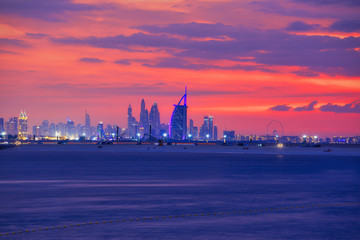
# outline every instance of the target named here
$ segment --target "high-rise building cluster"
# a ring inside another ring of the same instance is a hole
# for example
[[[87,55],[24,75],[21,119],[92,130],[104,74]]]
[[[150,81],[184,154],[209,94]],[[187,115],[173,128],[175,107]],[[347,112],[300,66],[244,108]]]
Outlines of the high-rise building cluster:
[[[19,116],[11,117],[6,122],[4,118],[0,118],[0,139],[16,139],[25,140],[42,139],[57,140],[61,139],[78,140],[97,140],[101,139],[112,140],[146,140],[170,139],[177,141],[193,140],[206,141],[215,141],[219,140],[228,141],[280,141],[284,143],[360,143],[360,137],[336,137],[323,139],[316,136],[280,136],[276,134],[260,136],[252,135],[236,135],[234,130],[224,130],[221,136],[218,135],[218,128],[214,123],[214,117],[206,114],[203,118],[203,123],[200,127],[194,126],[193,118],[188,120],[187,112],[188,108],[187,103],[187,92],[185,88],[185,93],[177,104],[173,104],[174,108],[169,123],[161,123],[158,105],[155,101],[149,111],[146,107],[145,100],[141,99],[139,121],[134,117],[132,106],[129,105],[127,113],[127,128],[121,128],[117,125],[105,125],[101,120],[96,126],[92,126],[90,116],[86,110],[85,115],[84,124],[79,123],[77,124],[68,117],[65,123],[61,122],[55,123],[44,120],[38,125],[33,126],[31,134],[28,127],[28,117],[25,111],[21,111]]]
[[[132,113],[132,108],[130,104],[128,108],[127,122],[126,137],[130,139],[151,138],[161,138],[163,135],[168,133],[167,128],[167,124],[160,122],[160,113],[158,108],[158,104],[155,102],[151,107],[150,112],[147,110],[144,99],[142,99],[140,109],[140,114],[138,122]]]
[[[80,123],[76,125],[74,121],[72,121],[68,116],[66,123],[61,122],[57,123],[51,123],[47,120],[45,120],[39,125],[33,126],[32,135],[28,138],[47,139],[65,139],[76,140],[80,139],[87,140],[96,140],[101,138],[114,139],[119,136],[120,131],[121,131],[117,125],[107,125],[104,129],[104,125],[102,121],[99,122],[96,127],[91,125],[90,116],[86,110],[85,115],[85,123],[84,125]]]
[[[160,112],[156,101],[151,105],[150,112],[146,107],[145,100],[141,99],[140,109],[139,122],[133,114],[133,109],[130,104],[127,111],[127,128],[122,129],[116,125],[105,125],[101,120],[96,126],[92,126],[90,116],[86,110],[84,124],[76,123],[68,117],[65,123],[63,122],[55,123],[44,120],[39,124],[33,126],[32,133],[28,130],[27,117],[26,113],[22,111],[19,116],[10,118],[8,122],[4,122],[4,118],[0,118],[0,131],[2,135],[13,136],[22,139],[67,139],[74,140],[81,139],[86,140],[105,139],[112,140],[119,139],[153,140],[166,138],[180,141],[188,139],[193,140],[203,140],[210,141],[217,140],[217,127],[213,125],[213,116],[204,116],[204,124],[199,128],[194,126],[194,122],[191,118],[188,126],[187,108],[187,91],[185,88],[185,93],[177,104],[174,105],[174,109],[169,123],[161,123]]]
[[[12,117],[8,120],[10,121],[5,121],[4,118],[0,118],[0,132],[2,136],[8,135],[9,136],[15,138],[15,137],[21,139],[26,139],[26,138],[28,134],[28,121],[27,123],[28,118],[27,115],[25,111],[21,111],[18,117]]]

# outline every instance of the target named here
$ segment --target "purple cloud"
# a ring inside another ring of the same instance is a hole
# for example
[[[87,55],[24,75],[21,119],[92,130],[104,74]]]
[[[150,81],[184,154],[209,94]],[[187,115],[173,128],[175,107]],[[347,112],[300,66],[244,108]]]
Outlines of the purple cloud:
[[[130,61],[126,59],[121,59],[123,60],[117,60],[113,63],[119,64],[126,65],[131,65],[131,62]]]
[[[26,33],[26,37],[27,36],[34,38],[44,38],[49,36],[51,35],[40,33]]]
[[[310,105],[305,106],[297,107],[292,110],[296,111],[313,111],[316,109],[314,108],[318,102],[316,101],[314,101],[309,104]]]
[[[84,57],[85,58],[82,58],[78,61],[82,62],[93,63],[102,63],[106,61],[98,58],[94,58]]]
[[[360,30],[360,19],[356,20],[342,20],[334,22],[329,28],[329,30],[335,31],[348,32],[359,32]]]
[[[145,63],[142,65],[147,67],[166,68],[172,68],[185,69],[200,70],[209,68],[209,67],[203,64],[193,64],[190,62],[186,60],[179,58],[162,58],[158,63],[152,64]]]
[[[266,68],[261,66],[245,65],[239,65],[239,64],[231,66],[220,66],[208,64],[196,63],[191,63],[191,62],[184,59],[178,58],[162,58],[156,63],[145,63],[142,65],[147,67],[164,68],[169,68],[186,69],[197,70],[212,69],[233,70],[255,71],[259,71],[268,72],[274,73],[278,71],[275,70]]]
[[[339,5],[352,6],[356,6],[354,7],[360,6],[360,2],[357,0],[340,0],[342,1],[336,0],[293,0],[291,1],[302,3],[312,4],[317,5]]]
[[[229,25],[225,25],[221,23],[212,24],[191,22],[193,23],[177,23],[161,26],[149,25],[138,26],[134,28],[153,33],[166,33],[185,36],[190,37],[200,37],[198,38],[207,37],[215,37],[228,36],[234,29],[234,27]]]
[[[151,33],[136,33],[129,36],[121,35],[105,37],[65,38],[53,38],[49,40],[59,43],[83,45],[104,48],[110,48],[128,51],[143,51],[149,47],[165,51],[174,56],[164,62],[157,63],[158,67],[180,66],[178,68],[203,69],[209,66],[193,65],[183,62],[185,58],[193,58],[207,60],[225,59],[237,61],[239,57],[254,57],[251,61],[262,65],[262,71],[271,71],[271,66],[277,65],[284,66],[302,66],[313,72],[320,72],[331,75],[341,74],[339,75],[360,76],[360,69],[357,64],[360,60],[360,55],[353,49],[360,47],[360,37],[348,37],[343,39],[327,36],[310,36],[291,34],[277,30],[267,30],[251,29],[240,26],[234,26],[218,24],[190,23],[192,24],[179,24],[173,29],[162,26],[145,27]],[[211,37],[227,36],[227,40],[219,40],[199,41],[191,38],[196,36]],[[169,36],[169,33],[188,37],[181,39]],[[243,66],[230,67],[236,69],[246,68]],[[207,28],[206,32],[200,32],[202,28]],[[150,63],[146,64],[150,67],[157,65]],[[179,58],[177,61],[171,58]]]
[[[292,108],[286,105],[279,105],[269,108],[269,110],[274,111],[290,111]]]
[[[288,31],[303,32],[319,29],[321,26],[318,24],[307,24],[301,21],[296,21],[291,23],[284,29]]]
[[[351,103],[343,105],[343,106],[331,103],[329,103],[325,105],[320,106],[318,109],[323,112],[345,113],[360,113],[360,99]],[[314,101],[309,104],[310,105],[293,108],[292,108],[286,105],[279,105],[269,108],[269,110],[276,111],[291,111],[291,110],[299,112],[306,111],[316,111],[315,106],[316,106],[318,102]]]
[[[293,71],[292,73],[296,74],[297,76],[310,77],[315,77],[319,76],[319,74],[313,71],[307,70],[300,70],[298,71]]]
[[[127,51],[138,51],[143,52],[143,50],[137,50],[135,46],[150,47],[173,48],[177,48],[183,46],[183,41],[176,38],[172,38],[165,35],[152,35],[141,33],[136,33],[129,36],[121,35],[105,37],[97,37],[75,38],[70,37],[64,38],[51,38],[50,40],[54,42],[66,44],[70,44],[87,45],[95,47],[104,48],[120,49]]]
[[[25,41],[17,39],[1,38],[0,39],[0,45],[11,45],[21,47],[29,47],[29,46]]]
[[[18,54],[16,52],[4,50],[0,49],[0,54]]]
[[[343,105],[343,106],[335,104],[329,103],[320,107],[319,110],[325,112],[345,113],[360,113],[360,100],[357,100],[353,102],[348,104]]]
[[[169,86],[162,82],[159,82],[151,84],[134,84],[118,86],[114,85],[104,84],[100,85],[84,84],[71,84],[67,83],[47,84],[43,84],[36,86],[42,89],[54,89],[74,93],[78,97],[96,96],[107,95],[114,95],[118,96],[119,94],[126,95],[156,96],[170,96],[179,95],[179,91],[183,91],[182,89],[180,90],[173,86]],[[246,94],[254,92],[242,91],[237,91],[215,90],[196,90],[189,92],[192,96],[208,96],[217,95],[240,94]]]
[[[249,8],[255,11],[259,11],[268,14],[272,14],[302,18],[312,18],[317,19],[324,18],[343,19],[347,17],[357,18],[359,14],[357,10],[353,6],[349,9],[349,2],[345,1],[344,2],[336,0],[332,1],[323,0],[324,2],[313,0],[308,1],[306,0],[293,0],[294,2],[299,3],[306,3],[304,4],[282,4],[278,2],[274,1],[253,1],[248,4]],[[338,11],[336,4],[348,7],[347,11]],[[308,4],[312,5],[317,8],[309,8]],[[325,6],[326,3],[329,6]]]
[[[68,12],[73,12],[95,10],[99,8],[92,5],[75,3],[70,0],[53,0],[49,1],[43,0],[30,0],[32,1],[24,0],[2,0],[0,3],[0,13],[5,14],[15,14],[26,17],[35,18],[48,21],[61,21],[61,14]]]

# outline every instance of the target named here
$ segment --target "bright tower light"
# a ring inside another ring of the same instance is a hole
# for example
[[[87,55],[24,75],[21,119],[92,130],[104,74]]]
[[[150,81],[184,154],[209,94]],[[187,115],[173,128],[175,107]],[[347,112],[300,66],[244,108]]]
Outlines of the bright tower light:
[[[206,137],[209,138],[209,134],[206,134]]]
[[[167,133],[163,133],[163,137],[167,137]]]
[[[192,134],[188,134],[188,137],[191,138],[192,136]]]
[[[226,136],[228,135],[224,135],[224,138],[228,137]]]
[[[137,133],[137,136],[140,137],[142,135],[139,133]]]
[[[307,138],[307,135],[303,135],[303,138]]]
[[[314,136],[315,139],[319,138],[317,137],[319,136]]]

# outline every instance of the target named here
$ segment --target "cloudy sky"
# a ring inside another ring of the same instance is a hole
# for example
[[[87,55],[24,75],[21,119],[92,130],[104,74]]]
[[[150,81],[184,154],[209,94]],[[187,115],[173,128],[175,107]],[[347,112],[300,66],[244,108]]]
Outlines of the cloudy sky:
[[[159,106],[162,122],[169,122],[173,105],[179,101],[186,85],[188,89],[189,118],[194,119],[195,125],[200,125],[205,114],[213,115],[215,124],[221,129],[236,130],[238,134],[264,134],[269,121],[278,120],[283,123],[286,135],[360,135],[360,0],[275,0],[270,1],[236,0],[195,0],[187,1],[155,0],[149,1],[131,0],[31,0],[0,0],[0,74],[1,81],[0,96],[0,117],[8,118],[17,115],[23,110],[29,114],[30,124],[39,124],[45,119],[54,122],[65,121],[67,115],[77,123],[83,123],[85,108],[90,113],[93,126],[100,120],[125,127],[127,106],[132,103],[134,115],[138,118],[141,98],[145,98],[148,110],[156,100]]]

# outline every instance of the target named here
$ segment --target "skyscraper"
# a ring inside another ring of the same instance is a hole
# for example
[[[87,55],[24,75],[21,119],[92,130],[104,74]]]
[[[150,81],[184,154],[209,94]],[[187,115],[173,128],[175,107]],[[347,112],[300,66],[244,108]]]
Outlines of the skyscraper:
[[[149,115],[148,111],[145,106],[145,102],[143,98],[141,102],[140,120],[139,125],[140,125],[139,128],[142,129],[141,135],[142,134],[149,133]]]
[[[86,110],[85,112],[85,134],[86,138],[90,138],[91,136],[91,126],[90,117],[88,113],[87,112]]]
[[[0,118],[0,134],[3,132],[5,132],[4,122],[4,118]]]
[[[27,120],[28,118],[25,112],[26,111],[22,112],[22,110],[19,116],[19,126],[18,130],[19,134],[20,137],[24,137],[28,135],[28,129]]]
[[[187,129],[187,103],[186,99],[187,95],[187,91],[185,87],[185,93],[176,106],[175,104],[174,107],[174,111],[173,111],[169,127],[170,138],[177,140],[184,140],[186,139]],[[183,105],[181,105],[182,100],[183,101]]]
[[[34,125],[33,128],[33,132],[32,130],[33,135],[38,136],[38,129],[41,127]]]
[[[128,129],[130,129],[132,124],[132,109],[131,104],[129,104],[128,111],[127,119],[128,123]]]
[[[53,123],[52,122],[49,126],[49,136],[52,137],[56,137],[56,125]]]
[[[7,127],[6,131],[8,135],[10,135],[14,136],[18,134],[18,118],[16,117],[12,117],[14,118],[10,118],[8,124],[7,122]]]
[[[149,123],[151,126],[152,131],[151,135],[155,136],[159,136],[160,128],[160,114],[159,112],[157,103],[156,102],[152,105],[151,110],[149,116]]]
[[[132,115],[132,109],[131,104],[129,104],[128,111],[127,121],[128,125],[127,123],[128,129],[127,127],[128,134],[130,138],[134,137],[134,131],[133,131],[135,119]]]
[[[189,129],[189,134],[193,135],[193,126],[194,128],[193,124],[193,120],[191,118],[189,121],[189,126],[190,124]]]
[[[218,140],[218,131],[217,126],[214,126],[214,136],[213,140],[216,141]]]
[[[67,122],[65,128],[67,138],[68,137],[75,137],[76,135],[76,130],[74,121],[73,121],[68,118],[67,117]]]
[[[49,134],[49,122],[48,120],[44,120],[40,126],[40,127],[37,132],[39,136],[44,137],[48,136]]]
[[[214,140],[214,136],[213,131],[214,131],[213,124],[213,116],[209,116],[209,124],[208,128],[211,141],[212,140]]]
[[[97,133],[99,138],[101,138],[105,137],[105,134],[103,126],[103,122],[101,120],[97,126]]]
[[[204,123],[201,128],[200,135],[201,138],[209,140],[213,140],[214,139],[213,132],[213,116],[204,116]]]

